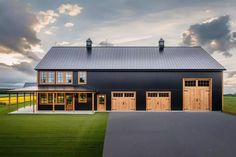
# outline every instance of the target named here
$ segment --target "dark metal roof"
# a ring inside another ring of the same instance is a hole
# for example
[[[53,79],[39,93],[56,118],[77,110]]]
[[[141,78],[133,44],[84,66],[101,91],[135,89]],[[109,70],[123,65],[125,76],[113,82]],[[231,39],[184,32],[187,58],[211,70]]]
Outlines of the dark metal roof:
[[[37,83],[33,82],[25,82],[24,87],[23,85],[24,89],[26,87],[37,86]]]
[[[97,70],[101,69],[112,70],[146,70],[150,69],[155,70],[225,70],[225,68],[221,65],[213,58],[201,47],[165,47],[163,52],[159,52],[159,47],[121,47],[114,46],[110,47],[92,47],[91,52],[87,51],[86,47],[52,47],[49,51],[36,67],[35,69],[38,70],[54,69],[58,70],[65,69],[90,69]]]
[[[32,86],[28,87],[18,88],[6,91],[6,93],[22,93],[26,92],[24,93],[31,92],[95,92],[95,90],[80,86],[75,87],[73,86],[41,86],[43,87],[39,86]]]

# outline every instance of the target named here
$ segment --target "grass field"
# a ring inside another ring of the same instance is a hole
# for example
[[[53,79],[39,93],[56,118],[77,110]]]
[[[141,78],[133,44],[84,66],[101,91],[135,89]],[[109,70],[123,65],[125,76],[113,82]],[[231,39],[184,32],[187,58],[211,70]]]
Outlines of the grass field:
[[[60,157],[78,157],[82,156],[93,157],[97,157],[102,156],[103,146],[104,139],[108,116],[108,113],[97,113],[93,115],[7,115],[7,109],[4,105],[0,105],[0,156],[3,157],[51,157],[55,156]],[[231,97],[227,96],[225,99],[225,104],[222,111],[226,112],[236,114],[236,97]],[[16,109],[16,105],[12,103],[11,108],[12,111]],[[20,102],[19,106],[21,107],[24,105]],[[25,105],[29,105],[28,101]]]
[[[103,146],[104,139],[108,115],[108,113],[97,113],[93,115],[7,115],[7,111],[6,107],[2,105],[0,108],[0,156],[3,157],[51,157],[55,156],[60,157],[78,157],[82,156],[89,157],[97,157],[102,156]],[[11,108],[16,110],[16,105],[12,104]],[[19,104],[19,106],[23,106],[23,104]]]
[[[224,98],[224,102],[223,111],[228,113],[235,114],[236,114],[236,97],[234,96],[225,96]]]

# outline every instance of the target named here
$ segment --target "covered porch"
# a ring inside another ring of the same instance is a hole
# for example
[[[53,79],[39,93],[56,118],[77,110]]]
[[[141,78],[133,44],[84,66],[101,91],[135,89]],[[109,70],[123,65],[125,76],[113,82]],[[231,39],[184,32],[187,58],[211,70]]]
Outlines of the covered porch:
[[[42,86],[43,87],[35,86],[30,86],[32,87],[27,87],[15,89],[7,91],[9,98],[8,108],[9,114],[11,110],[11,95],[14,94],[16,95],[16,107],[17,105],[16,111],[12,112],[11,113],[12,114],[29,114],[27,113],[36,114],[47,114],[51,113],[60,114],[75,114],[86,113],[84,114],[94,113],[95,95],[95,91],[87,88],[81,87],[76,87],[66,86],[60,87],[54,86],[50,87]],[[24,105],[25,103],[25,95],[30,95],[30,105],[25,107],[21,108],[18,107],[19,101],[19,95],[22,97],[23,94]],[[32,95],[32,100],[31,98]]]

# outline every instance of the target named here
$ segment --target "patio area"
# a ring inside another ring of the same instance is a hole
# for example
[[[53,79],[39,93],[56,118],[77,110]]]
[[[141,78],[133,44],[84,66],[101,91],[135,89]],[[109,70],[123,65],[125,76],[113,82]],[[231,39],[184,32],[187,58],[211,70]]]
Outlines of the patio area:
[[[31,105],[33,106],[28,106],[20,108],[18,110],[8,113],[11,114],[94,114],[94,112],[90,111],[45,111],[47,110],[43,111],[40,111],[36,110],[36,105]]]

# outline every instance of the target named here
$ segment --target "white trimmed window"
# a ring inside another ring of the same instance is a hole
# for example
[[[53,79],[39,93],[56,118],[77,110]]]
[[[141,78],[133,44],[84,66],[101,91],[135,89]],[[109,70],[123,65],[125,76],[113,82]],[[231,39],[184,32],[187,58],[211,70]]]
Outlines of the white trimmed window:
[[[47,81],[47,72],[40,72],[40,83],[46,83]]]
[[[63,72],[57,72],[57,83],[63,83],[64,81],[64,79]]]
[[[81,84],[86,84],[87,82],[87,72],[83,71],[79,71],[78,73],[79,79],[78,83]]]
[[[48,72],[48,83],[54,83],[55,81],[55,72]]]
[[[72,83],[72,72],[66,72],[66,83]]]

